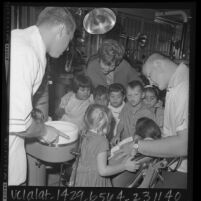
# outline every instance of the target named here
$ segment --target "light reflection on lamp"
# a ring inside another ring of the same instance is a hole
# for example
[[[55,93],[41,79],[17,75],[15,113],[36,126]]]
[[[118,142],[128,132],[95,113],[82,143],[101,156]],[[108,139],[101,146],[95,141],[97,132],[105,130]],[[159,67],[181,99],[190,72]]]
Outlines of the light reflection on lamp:
[[[116,17],[113,11],[107,8],[96,8],[98,9],[94,9],[87,14],[84,19],[83,24],[84,27],[87,32],[91,34],[104,34],[111,30],[114,26],[116,22]]]

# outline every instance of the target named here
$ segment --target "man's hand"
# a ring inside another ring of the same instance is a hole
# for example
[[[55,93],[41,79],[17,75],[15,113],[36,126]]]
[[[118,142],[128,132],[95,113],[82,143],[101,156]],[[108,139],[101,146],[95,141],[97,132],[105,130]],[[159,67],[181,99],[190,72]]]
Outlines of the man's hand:
[[[48,143],[52,143],[58,141],[60,131],[55,128],[51,126],[46,125],[45,128],[45,133],[42,137],[42,139]]]

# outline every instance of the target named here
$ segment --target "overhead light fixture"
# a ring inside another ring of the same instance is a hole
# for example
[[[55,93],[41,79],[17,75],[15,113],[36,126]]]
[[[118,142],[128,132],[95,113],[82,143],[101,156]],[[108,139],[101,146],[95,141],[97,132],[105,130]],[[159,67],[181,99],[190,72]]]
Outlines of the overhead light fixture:
[[[116,22],[116,16],[112,10],[107,8],[97,8],[92,10],[84,17],[83,24],[84,28],[88,33],[93,34],[104,34],[111,30],[114,26]]]

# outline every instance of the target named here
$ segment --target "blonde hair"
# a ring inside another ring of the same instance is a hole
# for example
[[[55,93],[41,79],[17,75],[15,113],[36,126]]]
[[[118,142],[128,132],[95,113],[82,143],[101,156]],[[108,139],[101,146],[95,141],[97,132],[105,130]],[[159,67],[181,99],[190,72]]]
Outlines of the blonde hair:
[[[36,25],[39,26],[43,24],[56,25],[60,24],[64,24],[66,28],[67,32],[68,33],[72,33],[75,31],[76,27],[76,23],[74,18],[71,13],[68,9],[69,8],[63,7],[45,7],[40,13],[38,17]]]
[[[104,134],[108,133],[109,129],[110,129],[111,115],[109,110],[106,106],[97,104],[91,104],[87,109],[84,116],[84,120],[86,127],[87,130],[91,130],[92,129],[97,131],[97,133],[101,135]],[[103,130],[106,129],[105,131]]]

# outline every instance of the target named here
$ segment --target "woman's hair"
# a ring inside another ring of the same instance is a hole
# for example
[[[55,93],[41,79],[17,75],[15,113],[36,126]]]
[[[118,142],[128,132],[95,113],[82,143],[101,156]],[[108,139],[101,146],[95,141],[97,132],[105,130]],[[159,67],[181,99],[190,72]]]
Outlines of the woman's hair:
[[[140,87],[142,91],[144,91],[144,87],[142,83],[143,82],[141,82],[138,80],[134,80],[130,82],[129,82],[127,86],[131,88],[132,89],[136,88],[137,86]]]
[[[157,139],[161,138],[161,131],[159,127],[153,120],[146,117],[144,117],[139,119],[138,119],[136,124],[136,128],[135,135],[137,135],[141,137],[142,139],[150,137],[149,138]]]
[[[159,93],[156,87],[150,86],[152,85],[146,85],[148,86],[144,86],[144,91],[145,93],[148,92],[152,92],[156,97],[158,101],[159,98]]]
[[[104,40],[98,52],[100,62],[101,61],[106,65],[110,66],[114,64],[116,66],[120,65],[118,64],[122,61],[125,51],[125,49],[122,44],[121,44],[116,41],[111,39],[106,39],[108,40]]]
[[[120,92],[124,97],[125,93],[125,89],[123,85],[119,83],[114,83],[110,85],[109,88],[109,94],[112,92]]]
[[[64,7],[47,7],[41,11],[38,17],[36,25],[39,26],[43,24],[53,25],[64,24],[68,33],[70,32],[74,32],[76,28],[76,24],[74,19],[72,15],[68,9]]]
[[[84,120],[86,127],[87,130],[96,128],[99,134],[100,133],[102,134],[104,129],[106,128],[108,133],[110,126],[112,115],[109,109],[105,106],[97,104],[91,104],[87,109],[84,116]]]
[[[91,91],[92,87],[92,84],[91,79],[87,76],[83,74],[77,74],[79,75],[75,75],[73,81],[72,86],[73,84],[73,91],[76,93],[80,87],[86,88],[90,88]]]
[[[103,95],[109,96],[108,95],[108,91],[107,87],[102,85],[98,85],[93,91],[94,99],[95,97],[99,97]]]

